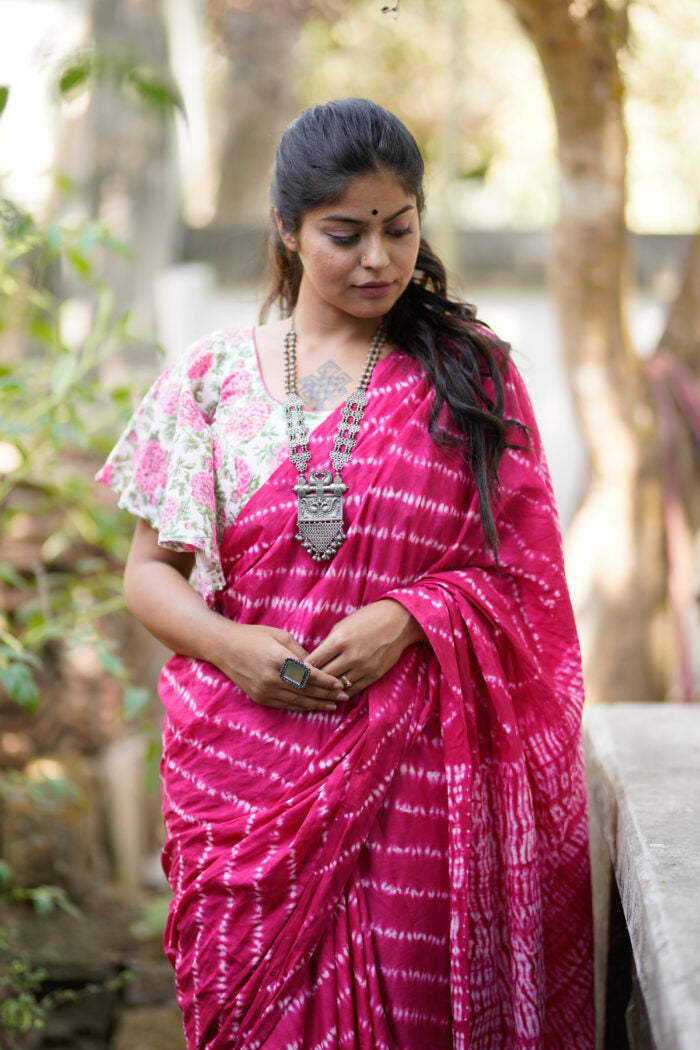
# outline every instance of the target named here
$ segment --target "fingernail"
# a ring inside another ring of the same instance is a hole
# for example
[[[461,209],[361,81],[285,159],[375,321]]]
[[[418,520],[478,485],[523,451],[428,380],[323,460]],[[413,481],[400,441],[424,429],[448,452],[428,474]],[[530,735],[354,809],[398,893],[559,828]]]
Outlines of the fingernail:
[[[332,703],[325,703],[324,705],[324,709],[327,710],[332,711],[336,711],[337,709],[336,704]]]
[[[339,693],[337,699],[345,701],[349,699],[349,695],[347,693],[343,692]]]

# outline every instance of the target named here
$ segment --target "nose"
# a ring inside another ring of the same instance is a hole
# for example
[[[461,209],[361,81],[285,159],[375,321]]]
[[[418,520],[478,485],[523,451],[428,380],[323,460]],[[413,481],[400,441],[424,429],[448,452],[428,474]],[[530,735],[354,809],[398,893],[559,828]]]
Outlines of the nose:
[[[361,265],[368,270],[380,271],[385,268],[389,261],[387,250],[381,235],[369,235],[364,245],[364,249],[361,260]]]

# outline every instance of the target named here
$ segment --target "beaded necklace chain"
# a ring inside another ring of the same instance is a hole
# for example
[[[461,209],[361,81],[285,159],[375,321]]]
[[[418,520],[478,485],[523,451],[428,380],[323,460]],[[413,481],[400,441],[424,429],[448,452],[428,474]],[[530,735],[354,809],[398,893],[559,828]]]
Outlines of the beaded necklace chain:
[[[298,471],[299,477],[294,489],[298,496],[297,532],[295,537],[316,561],[329,561],[345,539],[343,516],[343,494],[348,490],[339,473],[350,461],[367,400],[366,391],[386,338],[383,323],[377,328],[356,390],[345,401],[330,457],[333,470],[310,470],[307,478],[305,473],[311,457],[308,445],[309,436],[303,412],[303,403],[296,389],[296,350],[297,336],[292,315],[290,327],[284,338],[286,399],[284,413],[292,462]]]

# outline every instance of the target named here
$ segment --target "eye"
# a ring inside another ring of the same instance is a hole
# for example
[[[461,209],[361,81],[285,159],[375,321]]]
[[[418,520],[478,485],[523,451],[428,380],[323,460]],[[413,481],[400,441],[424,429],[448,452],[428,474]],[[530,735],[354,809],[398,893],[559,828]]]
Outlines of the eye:
[[[358,234],[354,234],[344,235],[328,233],[328,236],[334,243],[342,245],[349,245],[356,242],[358,239]]]
[[[392,230],[389,231],[390,236],[395,238],[399,238],[403,237],[412,233],[413,231],[411,225],[406,227]]]

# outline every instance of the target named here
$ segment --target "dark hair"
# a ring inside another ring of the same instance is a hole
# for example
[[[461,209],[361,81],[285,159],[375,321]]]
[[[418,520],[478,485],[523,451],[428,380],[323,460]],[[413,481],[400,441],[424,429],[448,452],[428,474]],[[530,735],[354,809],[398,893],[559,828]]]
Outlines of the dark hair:
[[[484,539],[496,554],[498,539],[491,503],[497,487],[497,471],[502,454],[509,445],[506,432],[511,425],[526,430],[523,424],[504,418],[504,393],[502,370],[510,350],[477,317],[473,306],[448,298],[445,268],[422,237],[414,277],[385,319],[387,340],[418,360],[425,368],[436,390],[428,429],[436,443],[462,448],[476,481]],[[387,172],[395,175],[406,192],[416,197],[419,216],[424,210],[423,160],[414,138],[398,118],[375,103],[362,99],[346,99],[315,106],[303,112],[286,129],[277,148],[270,191],[272,209],[268,248],[272,287],[260,313],[263,320],[275,301],[289,313],[296,304],[303,269],[297,253],[288,251],[281,239],[274,216],[276,211],[286,232],[298,233],[305,213],[338,200],[356,177]],[[444,406],[449,413],[446,425],[442,424]],[[493,393],[486,390],[489,379]]]

